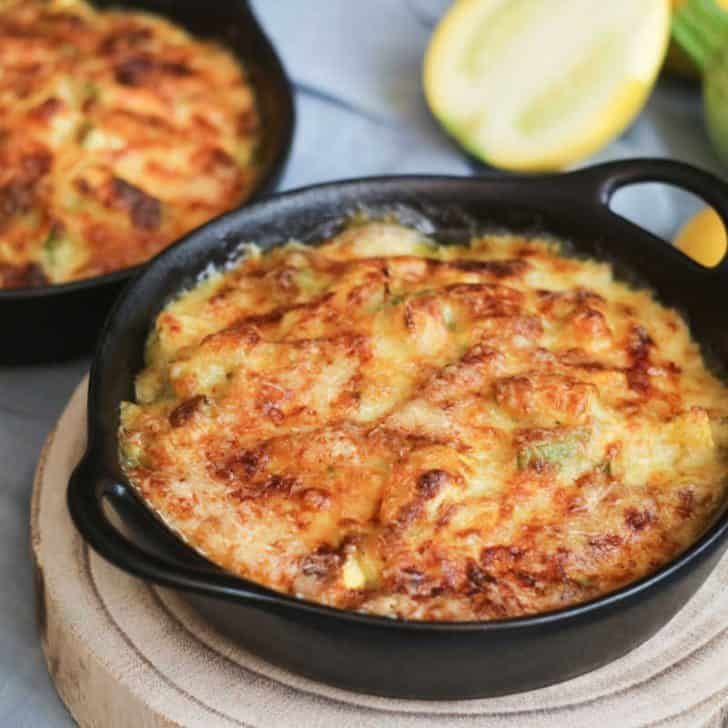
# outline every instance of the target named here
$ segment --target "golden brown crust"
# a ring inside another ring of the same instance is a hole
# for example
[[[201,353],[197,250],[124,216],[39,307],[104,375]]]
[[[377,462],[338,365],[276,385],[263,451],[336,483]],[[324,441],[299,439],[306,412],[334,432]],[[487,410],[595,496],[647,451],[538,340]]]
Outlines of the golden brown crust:
[[[6,0],[0,3],[0,160],[0,289],[64,282],[102,274],[141,263],[195,227],[240,203],[251,191],[256,174],[253,158],[258,135],[258,119],[252,90],[240,66],[230,53],[211,43],[196,40],[166,20],[138,12],[96,11],[83,0]]]
[[[316,249],[292,244],[263,255],[254,254],[225,275],[218,275],[170,305],[158,316],[148,347],[148,366],[137,379],[137,403],[123,405],[120,442],[124,471],[154,509],[192,545],[229,570],[283,591],[339,607],[403,618],[441,620],[496,619],[546,611],[594,598],[655,570],[695,540],[724,499],[728,434],[728,391],[706,369],[682,319],[646,294],[613,281],[608,265],[565,258],[545,242],[503,237],[481,237],[467,247],[439,247],[411,230],[389,223],[354,226]]]

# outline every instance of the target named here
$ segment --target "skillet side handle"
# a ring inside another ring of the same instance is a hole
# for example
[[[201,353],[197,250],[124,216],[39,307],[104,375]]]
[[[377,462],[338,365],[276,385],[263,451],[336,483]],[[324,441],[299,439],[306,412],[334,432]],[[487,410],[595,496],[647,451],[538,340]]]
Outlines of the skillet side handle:
[[[191,567],[157,555],[137,545],[119,530],[109,519],[103,507],[104,498],[130,505],[133,501],[126,486],[91,474],[85,458],[76,468],[70,479],[67,494],[67,501],[71,517],[76,527],[84,538],[98,554],[117,567],[135,576],[157,584],[203,595],[256,603],[277,601],[275,593],[243,582],[235,577],[216,570],[212,566],[208,569]]]
[[[574,181],[591,188],[597,203],[610,211],[609,206],[614,193],[621,188],[633,184],[647,182],[657,182],[669,184],[690,191],[712,206],[721,219],[726,230],[728,230],[728,184],[713,174],[684,163],[667,159],[649,158],[636,158],[605,163],[574,173]],[[728,254],[713,270],[728,271]]]

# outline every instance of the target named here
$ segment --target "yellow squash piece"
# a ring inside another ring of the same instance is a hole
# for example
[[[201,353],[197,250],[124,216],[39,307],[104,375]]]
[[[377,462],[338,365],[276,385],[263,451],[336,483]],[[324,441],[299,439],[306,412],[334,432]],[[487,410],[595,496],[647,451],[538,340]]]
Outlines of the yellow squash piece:
[[[424,88],[429,107],[445,128],[473,155],[495,166],[522,171],[559,170],[595,152],[622,131],[640,111],[655,80],[667,48],[670,20],[670,0],[570,0],[556,4],[535,0],[458,0],[439,24],[429,45],[424,64]]]
[[[726,230],[719,216],[713,209],[708,207],[699,212],[682,227],[675,239],[675,245],[684,253],[706,267],[714,267],[722,260],[726,253]]]

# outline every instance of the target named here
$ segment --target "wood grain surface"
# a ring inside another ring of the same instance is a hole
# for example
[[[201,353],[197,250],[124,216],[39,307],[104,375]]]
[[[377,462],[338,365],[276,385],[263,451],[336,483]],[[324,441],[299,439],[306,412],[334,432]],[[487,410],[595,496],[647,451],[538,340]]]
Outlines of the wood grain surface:
[[[238,728],[288,727],[351,728],[463,726],[469,728],[566,728],[588,726],[653,726],[717,728],[728,725],[728,558],[724,559],[695,597],[661,632],[627,656],[603,668],[560,685],[496,699],[449,702],[405,701],[358,695],[307,680],[262,661],[206,624],[179,594],[152,587],[115,569],[90,551],[76,532],[67,513],[65,494],[67,480],[85,445],[86,379],[79,386],[44,449],[36,474],[31,515],[31,534],[36,577],[39,632],[51,676],[62,699],[81,727],[136,728],[179,726]]]

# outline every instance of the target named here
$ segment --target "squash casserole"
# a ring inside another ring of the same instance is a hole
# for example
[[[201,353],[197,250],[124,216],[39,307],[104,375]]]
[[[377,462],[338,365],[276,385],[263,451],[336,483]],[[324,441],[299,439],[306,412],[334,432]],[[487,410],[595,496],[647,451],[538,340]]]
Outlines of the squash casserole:
[[[99,11],[82,0],[0,0],[0,288],[21,288],[67,282],[127,268],[143,262],[192,229],[241,203],[251,191],[256,175],[254,160],[258,123],[254,94],[243,70],[230,52],[212,43],[195,39],[167,20],[144,13],[119,10]]]
[[[483,235],[465,244],[441,244],[397,222],[356,223],[315,246],[292,242],[263,252],[251,245],[242,260],[208,276],[166,305],[154,322],[133,402],[123,403],[119,436],[121,464],[129,480],[159,517],[197,551],[228,571],[282,592],[340,608],[396,618],[439,621],[500,619],[550,611],[590,600],[653,572],[695,542],[723,505],[728,471],[728,389],[708,369],[680,314],[657,303],[650,293],[615,280],[610,264],[566,256],[556,242],[511,235]]]

